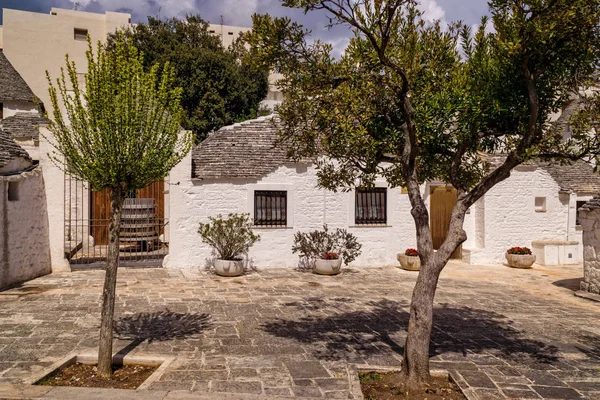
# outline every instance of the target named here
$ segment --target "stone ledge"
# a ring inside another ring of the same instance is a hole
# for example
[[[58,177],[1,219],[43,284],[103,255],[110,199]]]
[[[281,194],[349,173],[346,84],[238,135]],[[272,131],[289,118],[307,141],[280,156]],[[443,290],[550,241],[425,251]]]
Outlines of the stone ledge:
[[[8,384],[0,383],[0,398],[5,399],[66,399],[105,400],[107,399],[116,400],[236,400],[281,400],[281,397],[276,397],[263,395],[228,393],[196,393],[184,390],[164,391],[144,390],[112,389],[98,388],[64,387],[35,386],[20,384]],[[304,397],[301,400],[323,400],[322,396],[318,398]]]
[[[600,302],[600,295],[598,294],[591,293],[586,291],[579,290],[579,291],[574,292],[574,295],[578,297],[587,299],[593,301]]]

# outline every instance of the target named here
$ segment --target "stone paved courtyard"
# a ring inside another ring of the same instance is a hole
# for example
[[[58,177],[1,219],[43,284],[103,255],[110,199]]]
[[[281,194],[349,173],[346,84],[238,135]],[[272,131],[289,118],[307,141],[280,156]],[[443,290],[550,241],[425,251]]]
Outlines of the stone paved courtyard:
[[[243,393],[253,397],[356,398],[355,366],[399,366],[407,323],[409,302],[416,274],[392,268],[347,269],[338,277],[317,276],[310,273],[280,269],[257,272],[238,278],[221,278],[205,272],[193,273],[162,269],[120,270],[116,317],[116,349],[135,354],[169,354],[177,357],[160,380],[151,385],[153,390],[187,390],[196,393]],[[517,398],[532,399],[600,399],[600,304],[572,296],[582,274],[581,266],[541,267],[531,270],[516,270],[501,266],[473,266],[452,262],[442,275],[436,300],[435,323],[431,352],[432,368],[448,369],[472,398],[491,399]],[[82,271],[52,275],[31,281],[21,287],[0,292],[0,383],[20,383],[75,350],[87,351],[96,347],[103,271]]]

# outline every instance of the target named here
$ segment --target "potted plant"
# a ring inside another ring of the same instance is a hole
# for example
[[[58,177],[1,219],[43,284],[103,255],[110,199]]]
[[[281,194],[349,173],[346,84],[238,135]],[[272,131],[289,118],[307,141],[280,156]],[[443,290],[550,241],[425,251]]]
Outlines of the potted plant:
[[[251,229],[251,220],[249,214],[230,214],[224,219],[220,213],[216,218],[209,217],[210,223],[200,223],[198,231],[204,242],[212,246],[218,254],[218,258],[214,262],[215,273],[221,276],[238,276],[242,274],[244,270],[244,262],[242,258],[243,254],[247,253],[250,247],[260,240],[260,236],[253,233]]]
[[[294,239],[294,244],[292,248],[293,253],[300,253],[300,256],[312,263],[312,268],[314,273],[326,275],[335,275],[340,273],[342,262],[347,265],[358,257],[360,254],[361,245],[353,234],[349,233],[344,229],[339,228],[332,233],[325,224],[322,230],[316,230],[308,233],[296,232]]]
[[[531,268],[533,264],[536,260],[536,256],[532,254],[531,250],[526,247],[512,247],[506,251],[505,256],[509,266],[515,268],[519,268],[526,269]]]
[[[399,262],[401,268],[410,271],[420,271],[420,263],[421,265],[419,254],[417,250],[413,248],[409,248],[403,253],[397,253],[397,259]]]

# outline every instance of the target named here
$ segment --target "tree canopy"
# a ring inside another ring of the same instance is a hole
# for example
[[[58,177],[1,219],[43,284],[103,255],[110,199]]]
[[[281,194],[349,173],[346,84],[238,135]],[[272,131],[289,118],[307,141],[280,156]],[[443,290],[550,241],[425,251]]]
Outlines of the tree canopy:
[[[54,83],[47,72],[53,117],[49,127],[52,137],[48,138],[55,148],[52,158],[68,174],[89,184],[91,189],[97,191],[108,189],[110,198],[109,242],[107,252],[107,265],[103,292],[98,365],[99,374],[107,377],[111,375],[114,306],[119,252],[122,207],[128,192],[144,188],[156,181],[162,180],[170,171],[191,150],[192,138],[190,134],[182,132],[180,122],[184,111],[179,104],[182,90],[176,86],[174,72],[169,62],[161,66],[155,64],[145,71],[141,54],[123,35],[119,33],[112,48],[108,51],[98,42],[95,53],[89,36],[87,56],[88,69],[84,79],[85,87],[81,86],[75,63],[66,56],[66,66]]]
[[[161,20],[149,17],[147,23],[139,24],[125,31],[126,35],[143,54],[144,65],[147,69],[151,65],[169,62],[175,70],[175,84],[183,89],[181,97],[181,104],[185,111],[182,124],[185,129],[193,131],[199,139],[205,138],[206,134],[223,126],[253,118],[258,115],[260,102],[265,99],[268,89],[268,69],[257,65],[252,60],[252,56],[239,37],[229,49],[224,48],[219,37],[208,31],[208,24],[198,14],[182,20],[177,19]],[[115,35],[110,35],[109,45],[114,42]]]
[[[378,174],[385,176],[392,185],[406,185],[402,168],[405,149],[414,157],[419,182],[440,178],[465,191],[482,181],[490,172],[481,153],[513,154],[510,163],[512,167],[533,157],[563,156],[572,158],[573,143],[558,142],[559,132],[550,128],[552,116],[561,110],[570,98],[591,85],[598,57],[598,6],[596,1],[537,1],[495,0],[490,3],[492,22],[485,16],[477,30],[458,22],[443,27],[442,22],[426,23],[415,1],[287,1],[286,6],[331,11],[335,23],[348,24],[356,33],[340,60],[332,58],[330,45],[317,41],[311,44],[303,27],[287,18],[273,18],[268,15],[254,15],[254,32],[249,39],[265,63],[274,66],[285,75],[279,83],[286,100],[278,110],[283,120],[283,135],[293,142],[292,151],[296,157],[326,154],[337,162],[323,160],[320,176],[322,185],[332,189],[355,186],[357,178],[367,184]],[[407,149],[406,127],[413,136],[414,147]],[[535,90],[535,98],[530,100],[530,88]]]

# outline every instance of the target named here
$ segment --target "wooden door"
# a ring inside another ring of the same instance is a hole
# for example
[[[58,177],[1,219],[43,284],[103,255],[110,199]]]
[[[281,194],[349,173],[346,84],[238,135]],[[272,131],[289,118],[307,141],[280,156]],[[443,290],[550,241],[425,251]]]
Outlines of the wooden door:
[[[90,193],[90,229],[91,235],[94,239],[95,245],[108,245],[108,228],[110,220],[110,198],[108,188],[102,191]],[[155,202],[155,219],[157,222],[157,228],[159,235],[164,233],[164,181],[161,180],[152,184],[145,188],[136,191],[136,198],[154,198]]]
[[[452,210],[457,200],[457,192],[452,186],[435,186],[431,187],[430,196],[430,224],[433,241],[433,246],[436,250],[440,248],[446,238],[449,228]],[[459,246],[452,256],[453,259],[460,259],[462,246]]]

